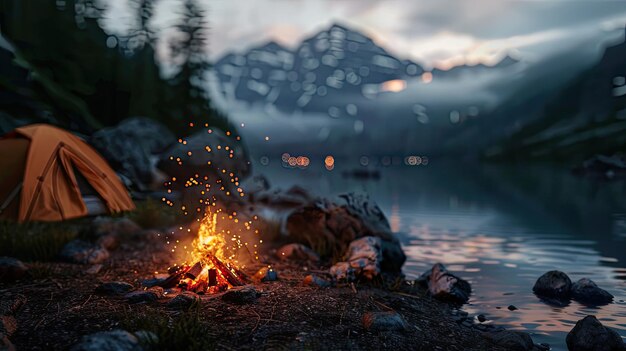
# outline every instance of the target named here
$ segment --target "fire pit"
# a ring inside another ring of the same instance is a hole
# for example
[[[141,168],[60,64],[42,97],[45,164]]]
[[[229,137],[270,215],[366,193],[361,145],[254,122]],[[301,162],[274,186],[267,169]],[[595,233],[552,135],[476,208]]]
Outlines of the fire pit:
[[[248,244],[242,241],[241,231],[251,231],[252,221],[243,222],[243,229],[238,224],[242,223],[236,218],[236,213],[227,216],[220,210],[213,212],[208,208],[205,215],[201,220],[197,236],[192,243],[192,250],[186,254],[191,258],[186,262],[172,266],[168,270],[169,277],[155,284],[166,289],[176,288],[201,294],[209,294],[224,291],[230,288],[245,285],[250,281],[246,274],[241,271],[239,254],[245,253],[252,259],[258,259],[257,252],[249,252]],[[229,220],[238,228],[234,229],[218,229],[218,218]]]

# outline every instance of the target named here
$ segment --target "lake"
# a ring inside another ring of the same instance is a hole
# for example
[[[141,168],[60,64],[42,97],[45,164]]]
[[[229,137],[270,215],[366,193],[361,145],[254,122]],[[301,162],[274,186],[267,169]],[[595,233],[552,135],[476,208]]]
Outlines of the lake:
[[[596,315],[603,324],[616,329],[622,337],[626,336],[626,181],[606,182],[576,177],[563,168],[543,166],[503,166],[431,160],[427,166],[394,166],[377,168],[381,175],[380,180],[362,180],[342,177],[342,170],[359,168],[358,160],[337,160],[335,170],[325,170],[322,160],[313,160],[307,169],[283,168],[279,159],[271,159],[267,165],[255,164],[255,171],[266,175],[274,187],[286,188],[296,183],[319,195],[330,195],[353,191],[368,192],[387,215],[392,229],[401,239],[407,258],[403,271],[410,278],[415,278],[438,261],[471,283],[473,292],[470,302],[462,308],[472,315],[484,314],[491,323],[530,333],[536,343],[549,343],[554,350],[566,350],[565,337],[578,320],[589,314]],[[541,302],[531,291],[538,276],[554,268],[566,272],[573,281],[587,276],[616,297],[614,303],[600,307],[586,307],[573,301],[566,307],[554,307]],[[508,305],[515,305],[519,310],[509,311]]]

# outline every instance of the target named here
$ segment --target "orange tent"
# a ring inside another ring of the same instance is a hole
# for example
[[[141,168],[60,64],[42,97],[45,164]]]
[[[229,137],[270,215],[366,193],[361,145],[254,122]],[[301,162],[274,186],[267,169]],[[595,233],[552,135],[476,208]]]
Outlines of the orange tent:
[[[19,221],[57,221],[89,215],[84,199],[85,188],[92,190],[110,213],[133,210],[135,208],[126,188],[104,159],[91,147],[78,137],[64,130],[49,125],[38,124],[18,128],[0,139],[0,219],[11,219]],[[81,179],[84,186],[80,187]]]

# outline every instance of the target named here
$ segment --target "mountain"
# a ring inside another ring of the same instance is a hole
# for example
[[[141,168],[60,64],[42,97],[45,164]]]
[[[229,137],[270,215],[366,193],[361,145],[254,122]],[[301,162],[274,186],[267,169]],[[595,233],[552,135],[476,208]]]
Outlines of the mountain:
[[[481,63],[476,64],[472,65],[461,65],[455,66],[447,70],[444,70],[436,68],[432,70],[433,77],[436,79],[439,78],[459,78],[459,76],[466,74],[479,74],[487,72],[491,70],[509,67],[516,64],[520,62],[519,60],[509,55],[507,55],[499,61],[494,65],[488,65]]]
[[[422,75],[424,71],[421,66],[409,60],[402,60],[393,56],[365,35],[340,25],[336,24],[303,41],[294,51],[272,42],[251,49],[243,54],[228,54],[217,61],[214,66],[222,92],[225,96],[250,103],[273,104],[281,110],[291,112],[295,110],[325,112],[349,95],[362,99],[363,87],[397,79],[407,79]]]
[[[578,75],[567,84],[547,103],[537,118],[510,135],[491,146],[485,154],[488,158],[503,159],[537,159],[579,161],[597,153],[612,154],[616,152],[626,152],[626,41],[607,48],[599,62]]]

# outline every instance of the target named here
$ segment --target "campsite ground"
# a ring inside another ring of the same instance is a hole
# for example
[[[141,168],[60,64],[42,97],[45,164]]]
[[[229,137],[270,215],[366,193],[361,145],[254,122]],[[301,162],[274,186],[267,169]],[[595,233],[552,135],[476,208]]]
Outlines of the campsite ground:
[[[129,304],[124,298],[97,294],[95,290],[102,282],[125,281],[140,289],[142,281],[153,277],[155,270],[162,269],[173,263],[171,254],[162,240],[147,237],[139,241],[137,236],[121,237],[119,246],[96,274],[89,272],[90,266],[56,262],[30,262],[28,276],[14,283],[0,283],[0,293],[4,301],[22,296],[28,300],[16,315],[18,329],[10,338],[18,350],[63,350],[75,345],[84,335],[114,329],[122,329],[132,332],[144,330],[154,333],[158,338],[155,349],[302,349],[394,349],[455,350],[499,350],[480,331],[460,324],[452,306],[433,299],[423,289],[401,282],[390,289],[359,285],[323,288],[315,286],[302,286],[302,280],[312,270],[305,265],[278,262],[269,254],[260,260],[272,264],[280,276],[278,281],[253,284],[261,294],[252,304],[233,304],[222,300],[222,294],[205,295],[187,311],[174,310],[166,304],[171,299],[166,297],[150,303]],[[408,327],[403,331],[374,331],[365,329],[362,321],[365,312],[396,311],[406,320]],[[246,273],[253,274],[259,266],[246,268]]]

